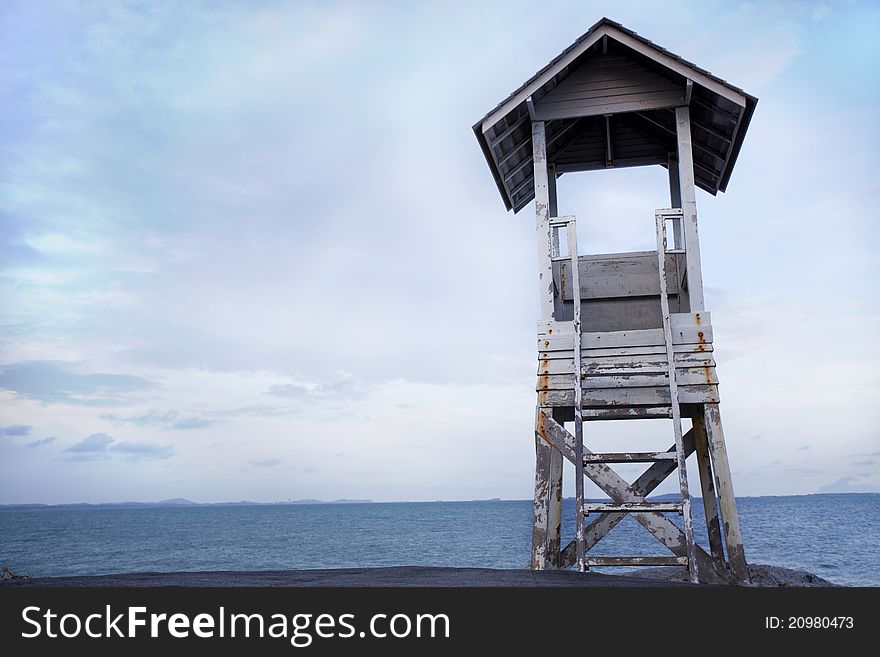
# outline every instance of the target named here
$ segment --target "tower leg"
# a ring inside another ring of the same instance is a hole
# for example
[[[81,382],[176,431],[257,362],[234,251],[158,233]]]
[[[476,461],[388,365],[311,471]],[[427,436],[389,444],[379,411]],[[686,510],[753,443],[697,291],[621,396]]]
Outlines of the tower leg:
[[[540,406],[536,413],[536,463],[534,509],[534,517],[530,566],[531,570],[542,570],[560,567],[560,558],[563,457],[561,452],[544,439],[537,424],[540,420]],[[558,412],[554,411],[553,416],[558,417]]]
[[[563,456],[559,450],[551,447],[548,482],[549,486],[548,497],[548,526],[547,549],[547,567],[559,569],[560,565],[562,506]],[[558,414],[554,408],[554,419],[561,422],[558,418]]]
[[[536,430],[535,435],[536,455],[534,503],[534,519],[532,535],[532,545],[530,563],[530,570],[543,570],[547,568],[548,537],[550,510],[550,479],[551,463],[553,448],[541,435],[538,430],[538,423],[540,419],[540,406],[536,411]]]
[[[708,446],[708,439],[703,414],[702,405],[692,413],[693,431],[704,510],[711,556],[718,566],[724,566],[723,546],[717,500],[711,463]]]
[[[708,447],[715,476],[715,480],[726,539],[730,568],[735,578],[742,582],[750,582],[737,512],[731,476],[722,427],[719,407],[718,403],[707,403],[703,408]]]

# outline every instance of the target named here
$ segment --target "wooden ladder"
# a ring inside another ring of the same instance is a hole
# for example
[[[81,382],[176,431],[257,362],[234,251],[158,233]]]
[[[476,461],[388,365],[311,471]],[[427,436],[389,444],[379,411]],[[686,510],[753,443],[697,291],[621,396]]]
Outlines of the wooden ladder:
[[[577,515],[576,544],[576,563],[579,571],[584,572],[592,566],[686,566],[691,582],[698,582],[697,562],[687,478],[686,459],[683,438],[667,287],[666,268],[667,243],[666,220],[680,220],[681,210],[656,212],[659,291],[668,374],[670,403],[669,416],[672,420],[675,439],[675,452],[662,452],[584,453],[583,436],[582,395],[583,376],[581,364],[581,311],[578,264],[574,217],[566,217],[555,220],[558,227],[567,226],[571,274],[572,296],[574,304],[574,400],[576,511]],[[675,512],[683,516],[686,545],[686,556],[585,556],[584,519],[591,513],[610,513],[662,513]],[[654,502],[643,499],[629,502],[584,503],[584,465],[591,464],[653,462],[674,460],[678,470],[681,501],[667,502]],[[558,260],[568,259],[555,254]]]

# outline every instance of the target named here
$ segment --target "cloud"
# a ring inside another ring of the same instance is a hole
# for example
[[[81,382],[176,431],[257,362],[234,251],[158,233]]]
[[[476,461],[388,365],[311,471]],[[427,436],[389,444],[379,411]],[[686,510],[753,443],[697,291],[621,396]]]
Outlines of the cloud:
[[[872,482],[865,477],[851,475],[847,475],[836,480],[818,490],[819,493],[847,493],[870,492],[876,492],[880,491],[880,483]]]
[[[315,383],[307,384],[299,383],[277,384],[271,386],[264,394],[296,400],[350,400],[361,399],[369,394],[369,387],[350,375],[345,375],[336,380],[328,383]]]
[[[314,474],[318,472],[318,470],[315,466],[311,465],[306,465],[302,470],[303,474]]]
[[[117,442],[112,445],[111,451],[127,455],[132,460],[161,459],[168,459],[174,455],[174,448],[170,445],[160,445],[152,443],[142,442]]]
[[[86,453],[105,452],[114,439],[106,433],[99,432],[90,435],[66,449],[65,452]]]
[[[271,467],[281,464],[281,459],[273,457],[274,458],[267,458],[267,459],[251,461],[251,465],[259,467]]]
[[[177,416],[176,412],[172,411],[162,414],[155,410],[154,408],[144,413],[125,416],[114,413],[101,414],[99,417],[117,424],[128,423],[134,424],[140,426],[146,426],[172,422]]]
[[[867,460],[855,462],[854,461],[852,465],[859,466],[872,466],[877,465],[878,461],[874,459],[869,459],[871,460]]]
[[[132,401],[127,395],[155,388],[157,384],[145,378],[129,375],[101,373],[81,374],[75,371],[73,363],[60,361],[25,361],[6,365],[0,372],[0,388],[14,392],[18,398],[37,400],[46,403],[68,403],[91,406],[127,404]]]
[[[203,428],[217,423],[222,420],[212,420],[193,416],[189,417],[181,417],[179,412],[172,410],[164,413],[151,409],[145,413],[126,416],[114,413],[101,414],[99,418],[119,424],[129,423],[141,426],[162,426],[166,429],[173,429],[182,430]]]
[[[11,425],[4,427],[0,427],[0,435],[8,437],[18,437],[27,436],[33,431],[33,427],[26,425]]]
[[[159,445],[154,443],[142,442],[115,441],[112,437],[105,433],[95,433],[88,436],[81,441],[69,447],[64,451],[74,453],[70,460],[89,460],[105,456],[110,452],[125,455],[131,460],[166,459],[174,455],[174,448],[170,445]]]
[[[171,426],[171,428],[184,430],[189,429],[196,429],[208,427],[216,423],[216,420],[208,420],[203,418],[191,417],[175,421]]]
[[[57,439],[54,437],[47,437],[47,438],[36,440],[26,444],[26,447],[33,448],[48,445],[55,443]]]

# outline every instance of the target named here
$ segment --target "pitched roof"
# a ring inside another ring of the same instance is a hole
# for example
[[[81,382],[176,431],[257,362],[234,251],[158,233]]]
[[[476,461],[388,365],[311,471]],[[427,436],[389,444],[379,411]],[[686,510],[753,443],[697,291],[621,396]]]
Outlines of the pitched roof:
[[[529,101],[536,118],[546,121],[548,162],[556,164],[559,172],[656,163],[666,166],[666,154],[676,150],[676,131],[673,105],[689,103],[691,110],[692,138],[696,185],[713,194],[725,190],[758,99],[644,38],[608,18],[603,18],[572,44],[472,126],[506,207],[518,211],[534,198]],[[615,75],[626,75],[631,87],[614,92],[602,88]],[[567,113],[573,96],[579,96],[579,111]],[[611,140],[615,156],[612,162],[607,161],[606,141]],[[584,102],[592,103],[588,117],[582,116]],[[691,91],[685,96],[687,81],[692,81]],[[613,96],[638,89],[640,93]]]

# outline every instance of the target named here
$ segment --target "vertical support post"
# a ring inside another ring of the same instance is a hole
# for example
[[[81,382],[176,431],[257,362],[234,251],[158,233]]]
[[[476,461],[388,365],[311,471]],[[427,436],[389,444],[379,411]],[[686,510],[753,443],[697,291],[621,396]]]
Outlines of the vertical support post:
[[[705,311],[703,290],[695,192],[691,129],[689,111],[687,105],[675,109],[678,152],[678,165],[683,215],[683,230],[686,255],[687,278],[691,313]]]
[[[546,151],[546,142],[545,125],[543,121],[532,121],[532,138],[536,221],[538,257],[539,300],[542,320],[553,320],[554,299],[551,252],[552,246],[552,231],[550,223],[550,197]]]
[[[682,209],[681,188],[678,166],[678,159],[675,153],[668,153],[667,158],[667,166],[669,178],[670,194],[670,208]],[[673,240],[675,249],[684,249],[684,244],[681,221],[678,219],[672,220],[673,228]]]
[[[534,501],[534,515],[532,535],[532,545],[530,563],[530,570],[544,570],[548,563],[548,534],[550,511],[550,475],[552,454],[555,450],[541,435],[543,429],[541,420],[542,410],[539,405],[536,409],[535,432],[536,456]]]
[[[550,187],[548,173],[545,124],[541,121],[532,121],[532,140],[538,260],[539,299],[541,320],[552,320],[554,307],[552,265],[553,233],[550,221]],[[554,450],[542,436],[541,416],[542,410],[539,406],[536,410],[536,460],[532,549],[530,564],[531,569],[542,570],[548,566],[548,534],[550,523],[550,497],[551,463]]]
[[[548,478],[548,519],[547,542],[547,566],[554,568],[561,568],[561,532],[563,485],[563,455],[558,449],[552,449],[550,455]],[[559,424],[564,424],[562,408],[553,408],[553,417]]]
[[[727,544],[728,557],[732,574],[742,582],[749,582],[749,574],[742,539],[734,494],[721,421],[719,403],[709,403],[703,405],[705,427],[707,432],[708,446],[715,475],[716,485]]]
[[[556,164],[548,164],[548,181],[549,203],[549,214],[552,219],[558,216],[557,188]],[[559,232],[558,228],[552,228],[551,233],[551,248],[553,257],[558,257],[560,248],[559,239]]]
[[[723,567],[724,563],[723,547],[718,506],[708,446],[708,440],[701,405],[698,410],[692,413],[693,430],[699,475],[710,550],[711,555],[716,564]]]

